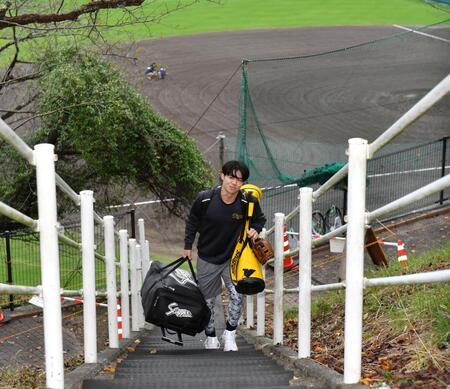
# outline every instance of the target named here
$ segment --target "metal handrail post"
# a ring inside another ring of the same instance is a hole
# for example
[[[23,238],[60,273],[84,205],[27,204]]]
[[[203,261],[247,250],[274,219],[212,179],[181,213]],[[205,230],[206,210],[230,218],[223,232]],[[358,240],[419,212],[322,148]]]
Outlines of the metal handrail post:
[[[141,300],[140,292],[142,287],[143,282],[142,279],[142,252],[141,245],[137,243],[136,248],[136,272],[137,280],[136,284],[137,288],[138,312],[138,318],[139,328],[143,328],[145,321],[144,317],[144,313],[142,305],[140,302]]]
[[[247,295],[246,298],[246,324],[247,328],[250,328],[254,326],[254,296],[252,295]]]
[[[365,208],[366,174],[367,167],[368,145],[366,140],[352,137],[349,141],[349,151],[348,200],[348,218],[347,241],[346,268],[345,315],[344,350],[344,383],[349,384],[358,383],[361,375],[362,329],[364,270],[364,240],[366,220]]]
[[[138,297],[137,276],[137,272],[136,257],[137,253],[136,244],[136,239],[129,239],[129,247],[130,269],[130,279],[131,299],[131,303],[132,331],[139,331],[139,304]]]
[[[121,295],[122,326],[123,338],[130,338],[130,319],[129,296],[129,285],[128,262],[128,231],[123,229],[119,231],[120,262],[120,273]]]
[[[283,309],[283,264],[284,260],[283,249],[283,236],[285,216],[283,213],[275,213],[274,254],[275,259],[274,264],[274,298],[273,319],[274,323],[273,336],[273,344],[283,344],[283,324],[284,320]]]
[[[57,218],[56,186],[55,177],[55,163],[54,146],[50,144],[39,144],[34,147],[34,157],[36,164],[36,171],[40,242],[41,273],[44,321],[44,332],[46,375],[46,388],[64,388],[64,369],[62,323],[60,292],[60,275]]]
[[[108,325],[109,347],[112,348],[119,348],[117,316],[117,296],[115,254],[115,245],[114,222],[114,217],[109,215],[103,217],[104,225],[105,253],[106,263],[107,302],[108,306]]]
[[[94,216],[94,203],[93,192],[89,190],[80,191],[81,225],[81,240],[82,262],[83,296],[84,303],[83,306],[83,323],[84,345],[84,357],[85,363],[97,363],[97,338],[96,315],[96,300],[95,267]]]
[[[257,326],[256,330],[257,332],[257,336],[264,336],[265,332],[265,291],[263,290],[262,292],[258,293],[257,298]],[[263,279],[265,279],[265,275],[266,269],[264,265],[262,268],[262,273]]]
[[[150,260],[150,254],[149,241],[145,239],[142,252],[143,256],[142,259],[142,281],[144,282],[145,279],[148,272],[150,268],[151,263]]]
[[[141,272],[141,276],[142,282],[145,277],[147,268],[147,266],[145,262],[146,258],[145,233],[145,224],[144,219],[140,218],[139,220],[138,218],[138,229],[139,239],[138,241],[140,246]]]
[[[257,298],[257,327],[256,332],[257,330],[257,336],[264,336],[265,332],[265,290],[261,291],[263,292],[258,293]],[[267,231],[264,227],[260,235],[262,238],[266,238],[266,231]],[[266,269],[265,266],[262,266],[262,276],[265,281],[265,273]]]
[[[310,357],[311,331],[311,278],[312,240],[312,196],[313,192],[312,188],[304,187],[299,189],[300,206],[299,235],[299,244],[300,248],[299,255],[299,278],[298,323],[298,358],[305,358]]]

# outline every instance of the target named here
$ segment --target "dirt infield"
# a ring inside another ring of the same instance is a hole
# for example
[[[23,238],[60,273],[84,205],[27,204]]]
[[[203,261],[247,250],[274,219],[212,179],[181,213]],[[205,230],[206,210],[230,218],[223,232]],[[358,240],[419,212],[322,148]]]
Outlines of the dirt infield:
[[[138,61],[115,59],[126,78],[144,95],[149,97],[154,108],[163,115],[171,119],[188,131],[238,68],[243,58],[269,58],[311,54],[336,49],[402,32],[396,27],[367,27],[339,27],[263,30],[225,33],[213,33],[190,36],[155,39],[139,42],[125,54],[131,57],[136,57]],[[382,99],[375,102],[379,107],[369,116],[356,113],[352,117],[353,123],[347,123],[338,131],[332,131],[334,118],[320,120],[322,130],[297,134],[287,141],[340,143],[345,145],[348,138],[358,136],[372,140],[392,123],[391,118],[400,117],[405,111],[405,103],[387,108],[380,102],[387,96],[379,96],[384,85],[395,84],[396,92],[391,98],[410,96],[413,91],[426,92],[420,85],[440,82],[443,67],[449,69],[450,53],[448,49],[448,62],[431,58],[429,63],[410,63],[394,67],[390,73],[390,79],[380,80],[377,76],[377,63],[370,63],[374,74],[357,89],[346,91],[344,97],[340,93],[338,84],[332,80],[320,85],[321,91],[325,86],[323,104],[332,104],[340,99],[346,99],[349,106],[361,99]],[[238,102],[240,75],[238,70],[229,83],[191,133],[204,151],[214,142],[218,132],[223,131],[231,142],[236,134],[238,123]],[[449,120],[448,98],[443,108],[432,114],[433,119],[446,124],[430,132],[427,119],[409,132],[408,138],[402,138],[397,142],[418,143],[437,139],[450,133]],[[144,76],[144,68],[153,61],[168,66],[168,76],[165,80],[149,81]],[[432,31],[434,35],[449,40],[450,28],[437,28]],[[417,74],[414,85],[403,85],[402,77],[412,73]],[[417,35],[417,39],[422,45],[433,38]],[[295,89],[301,100],[301,86]],[[291,136],[274,132],[273,136]],[[267,110],[274,102],[268,101]],[[322,77],[318,69],[318,80]],[[395,52],[386,53],[395,56]],[[411,101],[408,108],[416,101]]]

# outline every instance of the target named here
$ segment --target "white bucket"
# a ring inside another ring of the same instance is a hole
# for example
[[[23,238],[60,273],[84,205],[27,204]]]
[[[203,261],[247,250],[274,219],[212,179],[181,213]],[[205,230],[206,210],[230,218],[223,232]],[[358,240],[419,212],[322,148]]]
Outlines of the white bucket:
[[[330,246],[330,252],[335,253],[341,253],[344,251],[346,242],[346,238],[340,237],[335,237],[329,240]]]

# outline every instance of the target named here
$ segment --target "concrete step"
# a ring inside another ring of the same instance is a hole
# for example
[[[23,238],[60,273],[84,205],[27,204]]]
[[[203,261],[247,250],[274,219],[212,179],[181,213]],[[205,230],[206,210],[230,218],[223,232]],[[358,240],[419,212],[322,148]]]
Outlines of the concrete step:
[[[163,371],[154,369],[150,370],[144,368],[140,369],[118,369],[115,374],[115,378],[130,378],[130,380],[137,379],[139,380],[147,376],[150,381],[159,381],[167,379],[168,375],[172,379],[187,380],[196,379],[201,381],[214,377],[214,379],[227,381],[235,377],[250,376],[270,376],[270,378],[275,379],[275,377],[281,378],[285,378],[288,380],[292,378],[292,372],[288,372],[280,367],[281,368],[266,368],[268,367],[257,369],[253,368],[241,369],[228,369],[224,367],[212,369],[205,369],[200,365],[196,369],[180,371],[173,371],[169,368]]]
[[[289,386],[289,380],[287,379],[264,377],[241,377],[231,378],[227,380],[223,379],[218,379],[212,378],[199,380],[197,379],[183,379],[182,377],[175,379],[168,377],[161,379],[155,380],[150,377],[144,377],[132,380],[128,378],[124,378],[111,380],[85,380],[81,389],[114,389],[119,388],[142,389],[146,388],[150,389],[154,388],[161,389],[186,389],[190,388],[201,389],[229,389],[242,387],[246,389],[273,388],[294,388]]]
[[[82,389],[187,389],[191,388],[200,389],[228,389],[233,388],[227,383],[215,383],[212,387],[211,384],[205,384],[199,383],[194,386],[188,386],[182,382],[175,384],[169,383],[160,385],[152,382],[140,383],[139,384],[134,382],[130,383],[129,380],[96,380],[92,379],[83,381]],[[259,385],[245,386],[245,389],[257,389],[261,388],[266,389],[308,389],[310,388],[294,387],[287,385],[275,385],[265,386]]]
[[[194,359],[154,360],[150,362],[146,359],[138,360],[130,360],[126,359],[116,366],[121,369],[128,368],[132,369],[137,368],[142,368],[163,369],[167,368],[176,369],[190,368],[193,366],[197,366],[199,362]],[[252,369],[256,367],[263,367],[278,366],[274,361],[267,358],[259,358],[257,359],[247,359],[249,360],[233,359],[222,360],[215,359],[203,360],[202,363],[205,368],[212,368],[216,366],[238,367],[242,366]]]

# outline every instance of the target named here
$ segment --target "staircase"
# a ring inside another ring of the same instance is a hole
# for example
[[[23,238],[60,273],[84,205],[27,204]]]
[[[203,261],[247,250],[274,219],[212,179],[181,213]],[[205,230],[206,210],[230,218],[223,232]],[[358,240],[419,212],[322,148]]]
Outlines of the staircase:
[[[117,364],[114,379],[91,379],[83,381],[82,389],[113,389],[118,388],[149,389],[153,388],[168,389],[184,389],[188,388],[203,389],[223,389],[290,388],[290,382],[294,377],[294,373],[285,369],[252,345],[248,344],[239,334],[236,340],[239,348],[239,352],[225,352],[221,349],[217,350],[206,350],[203,346],[204,335],[199,335],[195,337],[183,336],[184,343],[183,347],[176,346],[161,340],[161,331],[157,328],[151,331],[145,331],[140,339],[141,341],[134,352],[128,354],[122,362]],[[296,381],[295,388],[320,388],[306,382]]]

